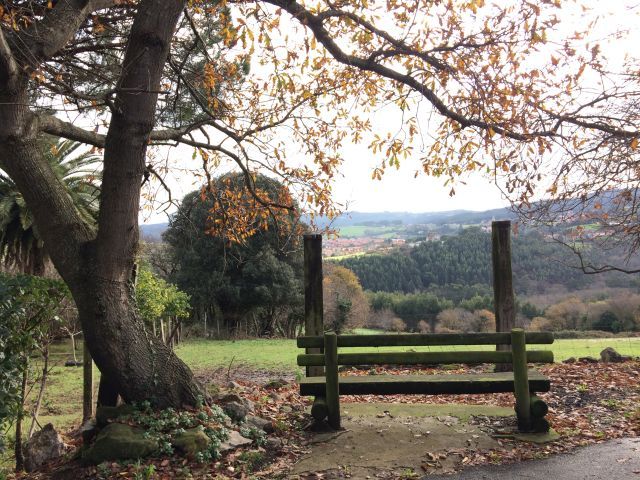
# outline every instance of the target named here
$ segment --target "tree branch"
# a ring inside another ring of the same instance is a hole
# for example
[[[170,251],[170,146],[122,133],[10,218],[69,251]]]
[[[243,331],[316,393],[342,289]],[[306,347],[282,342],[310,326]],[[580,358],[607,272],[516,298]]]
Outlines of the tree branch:
[[[37,114],[37,128],[41,131],[49,134],[101,148],[105,148],[106,135],[81,128],[52,115],[44,114]],[[208,125],[209,120],[196,122],[180,128],[159,130],[151,132],[149,139],[152,143],[157,142],[178,141],[185,135],[204,126]]]
[[[90,14],[95,11],[113,6],[117,3],[117,0],[59,0],[53,9],[49,10],[43,19],[34,23],[30,27],[19,31],[9,37],[8,41],[13,46],[16,56],[21,64],[29,66],[35,70],[42,62],[51,58],[61,50],[76,33],[78,29]]]
[[[458,123],[462,128],[475,127],[487,131],[491,130],[503,136],[520,141],[529,141],[538,137],[548,137],[556,135],[554,131],[545,131],[522,133],[505,128],[501,125],[470,117],[456,111],[447,106],[433,90],[409,74],[401,72],[375,62],[375,58],[365,58],[346,53],[336,42],[324,25],[323,20],[326,18],[323,13],[314,14],[299,3],[294,0],[265,0],[265,2],[285,10],[302,24],[311,30],[315,37],[338,62],[348,66],[375,73],[383,77],[405,85],[419,93],[429,101],[440,114]],[[375,28],[362,20],[360,24],[374,33]],[[393,44],[400,44],[398,40]],[[347,16],[352,20],[351,14]]]
[[[3,31],[0,27],[0,82],[10,84],[17,75],[18,71],[18,67],[12,52],[8,44]]]

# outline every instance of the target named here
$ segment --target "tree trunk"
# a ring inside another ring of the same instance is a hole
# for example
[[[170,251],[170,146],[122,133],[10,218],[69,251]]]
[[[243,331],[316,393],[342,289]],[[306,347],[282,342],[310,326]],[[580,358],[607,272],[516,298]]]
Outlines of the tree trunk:
[[[93,407],[94,403],[93,396],[94,398],[93,362],[86,341],[83,344],[83,422],[85,422],[93,417],[94,413]]]
[[[36,424],[38,423],[37,420],[44,395],[46,387],[48,374],[49,362],[49,345],[47,344],[43,352],[43,357],[44,363],[42,371],[42,376],[40,382],[40,387],[37,399],[33,407],[32,412],[32,419],[27,438],[31,439],[35,429]]]
[[[16,418],[15,435],[14,456],[15,454],[15,468],[16,472],[24,471],[24,456],[23,449],[22,426],[24,415],[24,405],[25,401],[28,377],[28,357],[25,357],[24,362],[24,369],[22,375],[21,390],[19,410]]]
[[[11,47],[20,40],[8,41],[0,34],[0,165],[11,177],[26,200],[54,265],[71,290],[91,355],[102,374],[101,393],[112,403],[115,391],[127,402],[150,400],[158,407],[195,405],[201,392],[190,370],[167,346],[147,332],[135,312],[132,273],[139,240],[138,223],[139,199],[150,133],[154,125],[158,91],[171,40],[186,1],[142,0],[138,4],[121,70],[122,74],[116,87],[109,129],[105,140],[102,191],[97,233],[84,223],[64,187],[40,152],[38,144],[38,119],[29,109],[30,72],[62,48],[73,37],[75,30],[95,7],[94,2],[67,2],[65,9],[54,9],[49,19],[57,25],[43,41],[49,43],[35,54],[23,45],[12,54]]]

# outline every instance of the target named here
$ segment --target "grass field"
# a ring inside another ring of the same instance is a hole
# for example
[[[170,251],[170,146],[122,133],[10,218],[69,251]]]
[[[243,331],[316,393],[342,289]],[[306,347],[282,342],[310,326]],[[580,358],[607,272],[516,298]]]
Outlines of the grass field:
[[[193,340],[185,343],[177,349],[177,354],[196,372],[242,365],[252,368],[292,373],[301,372],[300,368],[296,366],[296,357],[300,352],[294,340],[280,339],[258,339],[231,341]],[[52,357],[56,363],[51,372],[39,422],[43,425],[51,421],[58,429],[66,430],[79,425],[81,419],[82,367],[63,367],[65,360],[72,358],[69,344],[56,345]],[[571,357],[594,356],[599,358],[599,352],[606,347],[613,347],[622,355],[640,356],[640,337],[628,338],[558,340],[551,346],[541,346],[541,348],[550,347],[554,352],[556,361],[561,361]],[[419,351],[437,351],[445,349],[451,350],[452,347],[413,347]],[[459,346],[453,348],[461,350],[483,348]],[[364,329],[357,333],[375,333]],[[376,349],[382,351],[393,349],[393,347]],[[349,349],[354,351],[367,349]],[[493,348],[486,345],[485,349]]]
[[[341,236],[347,238],[356,238],[365,236],[374,237],[391,238],[398,235],[399,231],[403,231],[403,227],[393,226],[369,226],[356,225],[352,226],[348,226],[340,227],[339,230]]]

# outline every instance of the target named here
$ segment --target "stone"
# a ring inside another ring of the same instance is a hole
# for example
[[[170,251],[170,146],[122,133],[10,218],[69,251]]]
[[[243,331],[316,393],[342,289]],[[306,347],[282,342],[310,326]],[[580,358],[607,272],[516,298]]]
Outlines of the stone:
[[[233,402],[242,403],[243,401],[242,397],[235,393],[228,393],[218,398],[219,402],[224,404],[225,403]]]
[[[110,406],[99,406],[96,410],[96,420],[97,426],[101,428],[106,426],[109,422],[118,418],[121,417],[133,414],[136,410],[134,406],[126,404],[121,405],[116,407]]]
[[[78,367],[83,365],[84,364],[80,361],[70,360],[66,360],[64,366],[67,367]]]
[[[598,363],[598,361],[596,358],[589,356],[585,356],[587,357],[580,357],[579,360],[580,362],[587,363]]]
[[[106,461],[133,459],[137,459],[146,457],[154,453],[158,450],[158,444],[156,439],[148,438],[143,430],[128,425],[116,423],[111,423],[102,429],[97,436],[93,445],[82,454],[83,463],[96,465]]]
[[[263,388],[268,389],[276,389],[281,388],[289,384],[288,383],[287,381],[281,378],[277,378],[279,379],[274,379],[270,380],[263,385]]]
[[[626,358],[624,357],[611,347],[607,347],[600,352],[601,361],[611,363],[617,363],[624,362]]]
[[[268,396],[271,399],[274,401],[278,401],[282,399],[282,396],[276,392],[270,392]]]
[[[280,411],[284,413],[292,413],[293,411],[292,407],[287,405],[284,405],[280,407]]]
[[[265,432],[266,433],[271,433],[275,430],[272,422],[266,419],[257,416],[251,415],[247,415],[245,419],[247,424]]]
[[[99,431],[96,421],[94,419],[90,419],[85,421],[81,427],[81,433],[83,440],[83,445],[89,445],[95,437]]]
[[[283,444],[282,440],[280,438],[276,437],[270,437],[266,439],[266,444],[265,446],[267,450],[277,450],[281,448]]]
[[[575,361],[577,361],[575,357],[570,357],[563,361],[563,363],[568,364],[572,364],[577,362]]]
[[[175,435],[172,440],[172,444],[182,455],[193,457],[198,453],[207,450],[211,442],[211,440],[201,428],[198,427],[189,429],[182,433]]]
[[[244,388],[238,383],[234,381],[229,381],[228,383],[227,381],[226,387],[233,390],[234,389],[240,389]]]
[[[243,404],[239,402],[231,401],[232,402],[224,403],[222,407],[224,412],[234,421],[239,422],[243,421],[249,412],[248,408]]]
[[[51,423],[49,423],[33,435],[31,439],[26,443],[24,451],[25,457],[25,467],[28,473],[34,471],[47,462],[63,455],[66,451],[67,447],[60,436]]]
[[[230,451],[243,446],[250,445],[253,441],[244,437],[238,432],[232,429],[229,433],[229,437],[227,441],[223,442],[220,447],[220,452],[223,453]]]
[[[223,395],[219,400],[223,410],[231,419],[237,422],[243,421],[245,417],[255,409],[255,404],[249,400],[241,397],[234,393]]]

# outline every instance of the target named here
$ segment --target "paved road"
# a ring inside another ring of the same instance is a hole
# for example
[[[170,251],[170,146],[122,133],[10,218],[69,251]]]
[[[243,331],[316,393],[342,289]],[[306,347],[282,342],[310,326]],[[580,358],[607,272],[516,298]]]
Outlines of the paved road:
[[[560,455],[541,460],[529,461],[516,464],[472,468],[455,475],[445,476],[425,476],[424,480],[446,479],[451,480],[478,480],[489,479],[512,480],[531,479],[554,480],[640,480],[640,438],[624,438],[582,448],[571,454]]]

